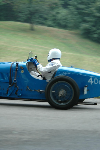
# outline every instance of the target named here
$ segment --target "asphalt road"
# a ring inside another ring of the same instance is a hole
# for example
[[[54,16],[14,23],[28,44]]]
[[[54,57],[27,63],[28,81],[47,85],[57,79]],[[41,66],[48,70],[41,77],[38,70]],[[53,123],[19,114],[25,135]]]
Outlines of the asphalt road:
[[[51,107],[48,103],[44,102],[40,102],[16,100],[8,100],[0,99],[0,150],[99,150],[100,148],[100,100],[96,99],[92,99],[85,101],[88,102],[98,102],[98,105],[79,105],[75,106],[71,109],[67,110],[57,110]]]

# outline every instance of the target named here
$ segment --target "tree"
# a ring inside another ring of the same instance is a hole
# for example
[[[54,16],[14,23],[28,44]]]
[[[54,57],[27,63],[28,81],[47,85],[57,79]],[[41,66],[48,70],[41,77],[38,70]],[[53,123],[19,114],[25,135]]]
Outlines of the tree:
[[[46,6],[47,10],[46,11],[47,15],[46,19],[45,22],[46,20],[46,25],[49,26],[54,27],[58,27],[59,26],[58,23],[58,17],[59,19],[58,14],[59,14],[61,9],[62,9],[61,2],[58,0],[49,0],[51,1],[46,0],[45,8]]]
[[[14,14],[13,7],[11,1],[11,0],[6,1],[8,0],[0,0],[0,20],[4,21],[4,20],[8,21],[9,20],[14,20]]]
[[[45,0],[21,0],[23,1],[17,0],[0,0],[0,2],[2,1],[4,9],[4,10],[3,14],[7,12],[7,9],[5,9],[5,5],[9,5],[12,9],[13,10],[16,21],[26,22],[30,23],[31,27],[31,30],[34,30],[34,24],[37,17],[35,17],[40,15],[38,14],[43,14],[43,10],[45,9],[44,4],[45,4]],[[11,10],[8,11],[11,12]],[[6,21],[6,18],[5,19]]]
[[[95,41],[100,43],[100,1],[98,0],[94,3],[92,3],[90,9],[89,8],[88,15],[89,13],[88,17],[85,17],[85,23],[82,23],[81,28],[82,35],[84,35],[84,36],[89,38]]]
[[[67,7],[71,4],[68,3],[72,0],[58,0],[60,1],[62,6],[64,9],[69,8]]]
[[[20,2],[21,1],[17,0],[18,4],[17,2],[18,5],[16,6],[15,4],[16,13],[17,11],[18,20],[22,22],[26,22],[30,23],[31,27],[31,28],[29,29],[34,30],[34,23],[36,23],[37,19],[38,21],[37,16],[42,18],[42,17],[46,16],[44,15],[46,10],[45,4],[46,6],[46,0],[24,0]]]
[[[13,7],[16,13],[17,19],[19,21],[24,22],[28,21],[26,22],[30,23],[31,27],[31,31],[32,30],[35,28],[33,26],[32,15],[34,15],[34,11],[35,11],[33,7],[33,1],[31,0],[24,0],[26,1],[22,0],[23,1],[16,0],[16,3],[15,1]]]
[[[57,14],[57,26],[61,28],[66,29],[68,28],[68,10],[63,8],[60,8]]]

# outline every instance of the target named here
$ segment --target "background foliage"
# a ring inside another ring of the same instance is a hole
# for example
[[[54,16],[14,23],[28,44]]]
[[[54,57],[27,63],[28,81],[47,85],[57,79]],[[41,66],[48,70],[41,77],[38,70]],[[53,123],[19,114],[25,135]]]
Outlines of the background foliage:
[[[30,29],[33,30],[34,30],[34,24],[39,24],[51,27],[55,27],[65,29],[76,29],[80,30],[82,35],[94,41],[99,42],[100,42],[100,0],[20,0],[0,0],[0,21],[19,21],[21,22],[30,23]]]

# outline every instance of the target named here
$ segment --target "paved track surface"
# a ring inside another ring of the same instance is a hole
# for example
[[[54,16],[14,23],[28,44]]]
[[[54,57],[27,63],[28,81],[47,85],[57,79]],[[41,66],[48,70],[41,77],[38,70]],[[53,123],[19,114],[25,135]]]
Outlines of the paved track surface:
[[[8,100],[0,99],[0,150],[99,150],[100,148],[100,100],[98,99],[89,99],[84,101],[87,102],[94,102],[99,104],[97,105],[79,105],[75,106],[71,109],[67,110],[57,110],[53,108],[46,102],[38,102],[23,100]]]

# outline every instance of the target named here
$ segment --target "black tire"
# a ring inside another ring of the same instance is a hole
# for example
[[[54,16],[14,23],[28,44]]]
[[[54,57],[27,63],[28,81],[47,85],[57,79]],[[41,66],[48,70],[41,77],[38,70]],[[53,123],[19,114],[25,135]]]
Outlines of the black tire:
[[[46,93],[45,91],[47,101],[48,101],[51,106],[57,109],[68,109],[72,107],[76,104],[77,104],[77,103],[79,99],[79,88],[77,84],[72,78],[64,76],[58,76],[54,78],[53,78],[48,84],[46,88]]]
[[[86,99],[79,99],[78,102],[82,102]]]

